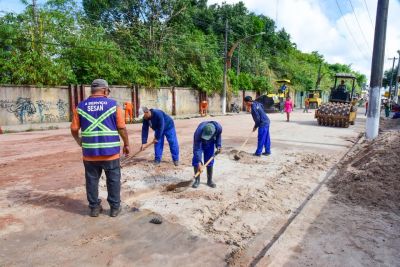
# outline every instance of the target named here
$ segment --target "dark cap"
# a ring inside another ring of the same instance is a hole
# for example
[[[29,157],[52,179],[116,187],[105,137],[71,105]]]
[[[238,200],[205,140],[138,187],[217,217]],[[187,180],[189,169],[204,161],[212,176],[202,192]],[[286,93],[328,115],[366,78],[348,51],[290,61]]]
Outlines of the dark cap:
[[[244,99],[245,102],[249,102],[253,101],[251,96],[246,96]]]
[[[207,123],[204,127],[202,133],[201,138],[207,141],[211,139],[214,135],[216,131],[216,128],[214,124],[212,123]]]
[[[103,79],[96,79],[92,82],[91,87],[91,89],[102,88],[109,88],[107,81]]]

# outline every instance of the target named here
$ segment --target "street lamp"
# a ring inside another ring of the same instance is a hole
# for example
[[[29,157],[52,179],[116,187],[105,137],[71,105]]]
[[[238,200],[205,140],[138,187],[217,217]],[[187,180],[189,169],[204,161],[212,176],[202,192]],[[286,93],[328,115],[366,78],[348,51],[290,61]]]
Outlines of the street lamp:
[[[241,42],[252,37],[266,34],[266,32],[261,32],[259,33],[247,36],[241,39],[234,43],[228,52],[226,52],[223,78],[223,85],[222,104],[222,113],[226,115],[226,105],[227,85],[227,72],[231,67],[231,62],[233,54],[235,50]],[[227,34],[225,40],[227,43]],[[225,46],[227,45],[226,43]]]

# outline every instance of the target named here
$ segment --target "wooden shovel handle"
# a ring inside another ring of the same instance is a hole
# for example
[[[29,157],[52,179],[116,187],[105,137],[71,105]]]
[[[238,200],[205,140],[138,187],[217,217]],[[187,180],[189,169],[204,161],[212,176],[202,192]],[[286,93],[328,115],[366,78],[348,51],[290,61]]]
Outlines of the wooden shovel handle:
[[[211,157],[203,166],[203,168],[208,166],[213,159],[214,159],[216,155],[214,154],[215,155]],[[198,171],[194,176],[194,178],[197,178],[201,173],[201,171]]]
[[[238,154],[240,152],[247,143],[253,132],[252,130],[246,139],[237,152]]]
[[[152,145],[153,145],[152,141],[151,143],[145,144],[143,148],[143,150],[140,150],[135,153],[132,155],[125,158],[122,163],[123,163],[132,158],[136,156],[140,153],[145,150]]]

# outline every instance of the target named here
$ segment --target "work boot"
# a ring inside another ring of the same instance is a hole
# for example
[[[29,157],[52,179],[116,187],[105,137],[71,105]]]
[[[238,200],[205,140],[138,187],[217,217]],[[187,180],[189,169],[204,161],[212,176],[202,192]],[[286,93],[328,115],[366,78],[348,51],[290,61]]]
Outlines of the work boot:
[[[153,162],[155,166],[159,166],[160,165],[160,161],[158,160],[154,160]]]
[[[208,166],[207,169],[207,185],[210,187],[214,188],[217,186],[215,185],[217,184],[213,183],[212,179],[213,173],[213,166]]]
[[[175,160],[177,161],[173,161],[173,162],[175,166],[179,166],[179,161]]]
[[[267,156],[271,155],[271,153],[265,152],[263,153],[262,154],[262,155]]]
[[[195,181],[192,185],[193,188],[197,188],[199,186],[200,182],[200,175],[196,177],[195,180]],[[198,171],[198,167],[194,167],[194,173],[196,174]]]
[[[258,154],[254,153],[253,156],[260,157],[261,157],[261,154]]]
[[[101,211],[103,210],[101,205],[98,205],[98,206],[91,208],[90,209],[90,217],[98,217]]]
[[[118,215],[121,211],[121,207],[115,208],[111,207],[110,212],[110,217],[114,217],[118,216]]]

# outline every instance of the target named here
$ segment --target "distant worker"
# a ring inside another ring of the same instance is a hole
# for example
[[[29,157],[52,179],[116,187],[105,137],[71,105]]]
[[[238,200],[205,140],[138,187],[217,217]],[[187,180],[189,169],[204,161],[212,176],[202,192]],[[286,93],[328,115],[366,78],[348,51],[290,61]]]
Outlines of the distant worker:
[[[346,87],[345,82],[344,80],[341,80],[341,82],[339,86],[337,87],[337,91],[341,92],[345,92],[347,91]]]
[[[389,100],[386,100],[384,103],[385,118],[386,117],[387,119],[390,115],[390,104]]]
[[[285,103],[284,104],[284,110],[286,114],[287,120],[288,123],[290,119],[290,114],[293,110],[293,101],[292,103],[291,98],[289,95],[286,99]]]
[[[270,121],[261,104],[253,101],[251,96],[246,96],[245,99],[246,106],[251,109],[251,113],[255,124],[253,128],[253,132],[258,129],[258,134],[257,149],[253,156],[259,156],[263,155],[267,155],[267,156],[271,154],[270,146],[271,144],[269,131]],[[266,150],[262,153],[263,148]]]
[[[303,113],[309,113],[308,108],[309,110],[309,103],[310,105],[309,100],[308,98],[305,98],[304,104],[305,104],[304,108]]]
[[[133,104],[130,102],[126,102],[124,103],[125,115],[125,119],[126,123],[133,123]]]
[[[368,108],[368,99],[365,103],[365,116],[367,116]]]
[[[279,109],[280,113],[283,113],[284,111],[284,98],[283,97],[279,97]]]
[[[208,102],[205,100],[203,100],[202,102],[201,100],[200,109],[201,116],[206,116],[207,114]]]
[[[194,134],[192,167],[194,167],[194,171],[195,175],[198,171],[203,172],[203,164],[204,164],[215,155],[221,152],[221,140],[222,126],[218,122],[214,121],[206,121],[199,124]],[[213,177],[213,170],[214,158],[207,167],[207,185],[213,188],[217,187],[216,186],[212,179]],[[200,175],[194,179],[195,181],[192,186],[193,188],[197,188],[200,183]],[[202,161],[202,156],[204,156],[204,161]],[[217,151],[214,153],[216,147]]]
[[[286,91],[287,87],[285,83],[284,82],[280,88],[280,91],[283,93]]]
[[[147,107],[143,107],[142,110],[143,114],[142,137],[142,143],[141,150],[144,150],[144,146],[147,142],[148,138],[149,126],[155,131],[154,138],[152,142],[154,144],[155,156],[154,163],[158,166],[160,163],[162,158],[164,143],[165,136],[170,146],[170,151],[172,155],[173,162],[175,166],[179,166],[179,146],[175,129],[174,121],[171,117],[161,110],[155,109],[148,109]]]
[[[86,192],[90,210],[90,216],[97,217],[102,210],[101,201],[98,195],[98,188],[99,180],[103,170],[105,171],[108,195],[107,200],[110,206],[110,217],[116,217],[120,212],[120,191],[121,185],[120,180],[121,176],[120,163],[120,135],[123,140],[123,154],[129,155],[129,141],[122,110],[117,104],[115,100],[107,98],[110,92],[107,81],[100,79],[95,79],[91,85],[91,96],[78,104],[77,110],[74,110],[71,126],[71,133],[78,145],[82,147],[83,157],[83,163],[85,168]],[[79,137],[79,130],[80,128],[82,137]]]

